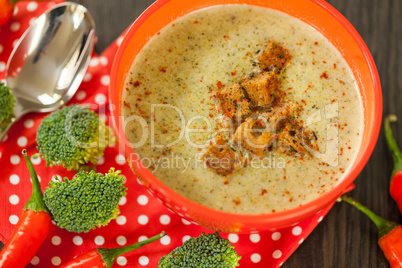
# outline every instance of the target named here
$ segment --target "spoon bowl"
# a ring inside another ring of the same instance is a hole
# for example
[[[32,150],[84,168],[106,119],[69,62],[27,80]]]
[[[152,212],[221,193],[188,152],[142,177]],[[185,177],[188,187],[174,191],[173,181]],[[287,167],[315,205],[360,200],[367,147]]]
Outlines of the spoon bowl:
[[[12,125],[23,115],[29,112],[49,112],[57,109],[69,101],[77,90],[88,67],[94,44],[95,32],[95,23],[87,9],[81,5],[69,2],[56,5],[35,20],[22,36],[11,54],[7,64],[6,78],[7,84],[11,89],[16,100],[13,120],[1,134],[0,139],[1,141]]]

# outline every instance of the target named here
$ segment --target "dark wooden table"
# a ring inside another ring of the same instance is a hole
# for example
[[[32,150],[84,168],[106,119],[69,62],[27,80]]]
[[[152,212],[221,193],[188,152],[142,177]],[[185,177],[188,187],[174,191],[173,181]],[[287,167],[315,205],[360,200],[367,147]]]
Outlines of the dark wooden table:
[[[327,216],[316,229],[283,266],[300,268],[345,267],[357,268],[364,267],[389,267],[387,262],[377,244],[377,236],[376,227],[363,215],[346,204],[336,204]],[[364,39],[372,54],[376,63],[381,80],[384,102],[384,114],[394,113],[402,117],[402,89],[402,0],[328,0],[328,2],[341,12],[352,24]],[[392,159],[387,149],[382,130],[377,145],[367,165],[355,182],[356,188],[350,195],[358,199],[377,213],[385,218],[402,223],[402,218],[388,192],[389,180],[392,168]],[[96,48],[99,53],[108,46],[128,25],[132,23],[153,0],[76,0],[88,8],[95,18],[97,30],[98,41]],[[393,128],[399,143],[402,147],[402,121]]]

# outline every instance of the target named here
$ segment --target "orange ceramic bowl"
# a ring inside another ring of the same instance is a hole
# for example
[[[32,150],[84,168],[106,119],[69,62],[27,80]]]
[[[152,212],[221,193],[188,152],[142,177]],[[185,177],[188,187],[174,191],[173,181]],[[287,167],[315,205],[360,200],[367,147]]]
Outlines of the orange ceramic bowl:
[[[110,102],[116,107],[112,113],[119,142],[125,153],[128,161],[134,172],[155,197],[159,198],[166,206],[179,215],[210,229],[229,232],[247,232],[259,230],[275,229],[293,224],[305,219],[331,204],[350,186],[366,164],[374,148],[380,130],[382,113],[382,96],[379,78],[375,64],[369,51],[364,42],[352,25],[336,10],[323,0],[190,0],[159,0],[149,7],[130,27],[119,48],[112,67],[110,86]],[[281,11],[299,19],[310,25],[325,36],[341,53],[351,68],[360,90],[363,101],[364,113],[364,129],[362,141],[358,156],[349,173],[332,189],[320,197],[302,206],[280,212],[254,215],[239,214],[223,212],[209,208],[194,202],[178,194],[165,185],[147,169],[132,165],[138,159],[125,137],[121,116],[122,95],[126,78],[129,70],[136,56],[147,41],[166,25],[181,16],[203,8],[223,4],[245,4],[265,7]]]

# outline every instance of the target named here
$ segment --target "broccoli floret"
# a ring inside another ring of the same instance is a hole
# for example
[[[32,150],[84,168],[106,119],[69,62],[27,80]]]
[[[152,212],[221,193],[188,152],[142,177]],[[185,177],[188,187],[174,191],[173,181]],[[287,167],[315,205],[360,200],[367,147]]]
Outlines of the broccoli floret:
[[[114,137],[111,129],[106,126],[104,122],[99,120],[98,115],[93,111],[86,107],[78,105],[72,105],[61,109],[45,117],[37,131],[37,148],[42,157],[46,162],[47,166],[61,165],[69,170],[79,170],[84,164],[91,163],[96,165],[97,161],[97,157],[102,156],[105,149],[109,144],[109,142],[114,142]]]
[[[184,242],[182,246],[175,249],[167,255],[160,259],[157,268],[172,268],[176,267],[197,268],[228,268],[237,267],[239,264],[240,257],[235,250],[233,245],[230,244],[228,240],[221,237],[217,231],[216,233],[208,234],[202,233],[199,237],[191,238],[185,242]]]
[[[6,87],[4,83],[0,82],[0,131],[3,131],[8,125],[11,121],[13,117],[13,111],[15,103],[15,99],[10,88]]]
[[[118,216],[120,212],[118,205],[121,198],[126,195],[126,187],[124,186],[125,178],[120,175],[121,171],[117,171],[113,168],[110,168],[109,172],[104,175],[93,171],[82,171],[76,174],[72,180],[65,178],[62,180],[55,177],[44,191],[44,200],[46,205],[50,211],[57,226],[65,229],[71,232],[87,232],[98,227],[107,225],[110,221]]]

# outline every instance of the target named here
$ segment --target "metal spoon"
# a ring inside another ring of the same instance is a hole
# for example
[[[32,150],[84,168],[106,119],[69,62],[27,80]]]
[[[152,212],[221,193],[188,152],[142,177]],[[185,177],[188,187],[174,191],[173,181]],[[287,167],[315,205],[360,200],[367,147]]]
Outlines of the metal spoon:
[[[56,5],[36,19],[26,31],[16,45],[8,61],[6,74],[7,84],[11,89],[16,100],[14,111],[14,119],[0,135],[1,142],[11,126],[23,115],[29,112],[47,112],[56,110],[70,100],[78,88],[88,67],[93,48],[95,35],[95,25],[92,17],[86,8],[81,5],[70,2]]]

